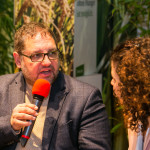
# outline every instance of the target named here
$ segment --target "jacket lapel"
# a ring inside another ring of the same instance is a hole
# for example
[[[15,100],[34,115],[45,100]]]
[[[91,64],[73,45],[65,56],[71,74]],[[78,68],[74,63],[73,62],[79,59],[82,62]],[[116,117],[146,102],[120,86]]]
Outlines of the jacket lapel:
[[[15,80],[9,85],[9,100],[11,103],[11,111],[18,105],[16,104],[24,103],[24,95],[25,87],[24,83],[25,85],[24,79],[21,73],[19,73],[19,74]]]
[[[69,90],[64,86],[65,84],[63,73],[62,75],[60,72],[57,79],[52,86],[50,96],[49,102],[47,110],[46,118],[45,121],[43,134],[42,147],[43,150],[48,150],[50,143],[51,145],[52,136],[56,127],[57,123],[57,121],[61,112],[62,107],[65,100],[67,93],[68,95]]]

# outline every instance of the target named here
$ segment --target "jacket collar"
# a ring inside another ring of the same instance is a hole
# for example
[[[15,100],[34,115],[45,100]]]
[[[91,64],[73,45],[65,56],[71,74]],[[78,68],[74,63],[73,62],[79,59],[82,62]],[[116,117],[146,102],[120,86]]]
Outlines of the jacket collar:
[[[69,91],[67,86],[66,83],[65,78],[63,73],[59,72],[58,75],[57,79],[56,79],[52,85],[51,92],[53,93],[54,90],[56,94],[58,91],[65,91],[63,90],[68,91]]]

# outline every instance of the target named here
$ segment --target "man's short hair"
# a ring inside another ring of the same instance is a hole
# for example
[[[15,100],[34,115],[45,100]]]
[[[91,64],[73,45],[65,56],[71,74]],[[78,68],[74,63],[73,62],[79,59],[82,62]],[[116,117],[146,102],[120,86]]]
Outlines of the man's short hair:
[[[54,34],[50,29],[50,28],[46,26],[42,23],[32,22],[24,24],[16,31],[15,35],[14,44],[14,51],[18,52],[20,54],[24,49],[25,51],[25,41],[28,37],[29,38],[36,36],[39,32],[42,36],[44,36],[48,35],[54,39],[56,45],[57,47],[57,42],[56,38]]]

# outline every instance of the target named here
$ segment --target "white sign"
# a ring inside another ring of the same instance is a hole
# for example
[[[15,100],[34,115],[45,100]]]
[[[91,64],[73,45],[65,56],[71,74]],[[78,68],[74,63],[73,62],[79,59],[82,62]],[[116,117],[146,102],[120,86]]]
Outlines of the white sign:
[[[76,0],[75,3],[75,25],[74,44],[74,76],[90,75],[94,73],[95,73],[96,68],[96,64],[97,46],[97,0]]]

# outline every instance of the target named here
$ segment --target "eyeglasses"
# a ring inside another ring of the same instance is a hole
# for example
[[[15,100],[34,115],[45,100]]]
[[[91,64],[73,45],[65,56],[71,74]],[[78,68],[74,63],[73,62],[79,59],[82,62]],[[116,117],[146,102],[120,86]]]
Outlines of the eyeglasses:
[[[40,53],[32,54],[29,56],[26,55],[22,53],[19,54],[22,55],[31,59],[32,62],[42,62],[44,59],[46,54],[48,56],[49,60],[59,59],[57,58],[59,58],[59,54],[58,50],[55,50],[51,51],[47,53]]]

